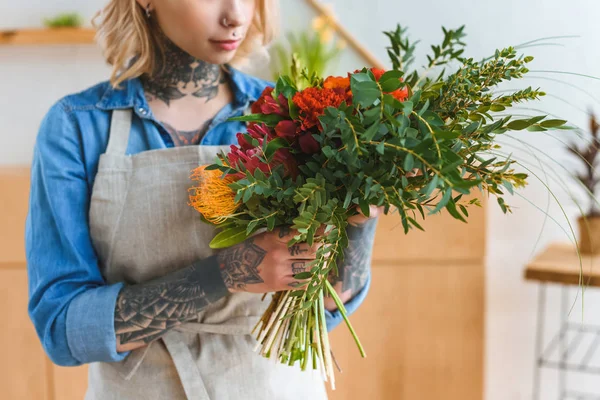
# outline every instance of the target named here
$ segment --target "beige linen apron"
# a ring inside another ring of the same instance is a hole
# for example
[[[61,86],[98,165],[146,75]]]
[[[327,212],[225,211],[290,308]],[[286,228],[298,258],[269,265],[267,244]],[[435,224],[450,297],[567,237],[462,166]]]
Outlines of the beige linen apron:
[[[198,165],[213,163],[218,152],[228,146],[188,146],[146,151],[133,155],[126,155],[131,123],[132,109],[113,111],[109,141],[106,153],[101,155],[93,189],[89,214],[91,235],[103,275],[109,283],[125,281],[130,284],[146,281],[175,271],[212,254],[208,244],[215,232],[212,226],[201,222],[195,210],[188,205],[188,188],[194,183],[189,180],[190,171]],[[261,294],[235,293],[215,302],[198,314],[198,319],[167,332],[163,337],[145,347],[132,351],[124,361],[115,363],[92,363],[89,367],[89,384],[86,396],[88,400],[128,399],[211,400],[298,400],[302,399],[321,400],[327,398],[324,384],[318,371],[300,371],[298,366],[289,367],[264,358],[253,351],[256,341],[249,333],[268,304],[268,298],[261,302]]]

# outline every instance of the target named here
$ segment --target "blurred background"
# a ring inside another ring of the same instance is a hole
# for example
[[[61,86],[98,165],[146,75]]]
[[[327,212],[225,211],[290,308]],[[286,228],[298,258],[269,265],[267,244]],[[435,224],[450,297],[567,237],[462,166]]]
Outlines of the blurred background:
[[[566,149],[569,142],[583,146],[590,141],[590,117],[600,111],[600,69],[599,28],[600,2],[592,0],[507,0],[503,1],[479,0],[402,2],[395,0],[329,0],[326,9],[335,24],[307,0],[283,0],[281,21],[283,36],[271,50],[273,56],[266,69],[260,60],[248,72],[272,80],[273,74],[286,69],[291,47],[302,60],[325,74],[341,75],[377,62],[390,69],[386,48],[389,39],[381,32],[395,29],[397,23],[408,28],[412,39],[421,40],[416,53],[416,66],[425,64],[429,46],[443,40],[441,27],[456,28],[466,24],[467,56],[479,59],[492,55],[495,49],[542,39],[521,50],[535,57],[529,77],[502,89],[542,88],[548,95],[542,102],[526,104],[519,113],[558,115],[580,130],[549,133],[521,131],[510,134],[540,151],[507,137],[501,141],[505,149],[538,175],[520,195],[507,198],[514,212],[506,216],[494,201],[483,201],[483,209],[474,211],[469,226],[444,216],[432,217],[425,226],[427,232],[404,235],[395,216],[386,217],[379,225],[373,262],[373,286],[364,306],[352,317],[369,357],[361,360],[344,326],[333,334],[333,349],[344,370],[332,399],[434,399],[530,399],[536,393],[536,328],[541,328],[543,346],[555,335],[564,319],[590,327],[591,337],[573,337],[590,355],[589,365],[600,365],[593,343],[600,337],[593,326],[600,325],[600,298],[593,288],[583,295],[576,285],[562,286],[558,278],[548,287],[545,312],[538,314],[539,281],[523,279],[526,266],[556,242],[570,244],[579,234],[577,219],[589,205],[586,193],[572,175],[582,172],[583,163]],[[0,1],[0,124],[2,131],[0,154],[0,308],[4,317],[0,334],[0,382],[6,399],[81,399],[86,385],[85,368],[56,368],[45,357],[26,314],[26,276],[24,266],[23,235],[28,186],[28,169],[40,120],[57,99],[107,79],[110,71],[89,32],[91,16],[104,5],[102,0]],[[597,374],[542,368],[540,377],[538,399],[600,398],[600,380]],[[74,11],[82,17],[82,29],[61,36],[45,29],[43,20]],[[574,341],[558,351],[564,361],[576,350]],[[567,397],[566,392],[590,394]]]

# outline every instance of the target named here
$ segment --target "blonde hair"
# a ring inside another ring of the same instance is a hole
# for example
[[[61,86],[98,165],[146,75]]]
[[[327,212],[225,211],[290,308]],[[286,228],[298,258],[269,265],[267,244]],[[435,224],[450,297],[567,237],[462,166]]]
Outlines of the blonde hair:
[[[110,0],[108,4],[92,18],[92,24],[97,31],[96,38],[102,49],[106,62],[112,66],[112,72],[110,78],[111,85],[115,88],[119,88],[119,84],[126,80],[138,77],[145,73],[152,75],[156,67],[155,62],[157,55],[164,58],[164,48],[160,39],[161,32],[155,18],[148,19],[144,9],[134,0]],[[257,53],[267,54],[266,47],[278,36],[278,0],[256,0],[256,11],[244,41],[241,43],[231,64],[241,68],[249,62],[250,57]]]

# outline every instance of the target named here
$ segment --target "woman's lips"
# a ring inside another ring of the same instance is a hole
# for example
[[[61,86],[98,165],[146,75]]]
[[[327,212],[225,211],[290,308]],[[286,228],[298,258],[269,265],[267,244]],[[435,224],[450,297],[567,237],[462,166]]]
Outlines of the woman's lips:
[[[239,40],[227,40],[223,41],[210,41],[214,44],[219,48],[223,50],[229,51],[234,50],[238,47],[241,41]]]

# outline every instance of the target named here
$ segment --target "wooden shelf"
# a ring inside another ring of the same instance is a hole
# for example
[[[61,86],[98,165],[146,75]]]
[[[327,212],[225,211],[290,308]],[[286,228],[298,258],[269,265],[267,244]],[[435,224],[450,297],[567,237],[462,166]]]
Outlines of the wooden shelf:
[[[568,285],[578,285],[580,277],[581,267],[583,270],[583,281],[585,285],[600,287],[600,255],[593,256],[581,254],[581,264],[574,245],[567,243],[552,243],[531,262],[527,266],[525,272],[525,279],[530,280]]]
[[[65,44],[94,44],[95,29],[86,28],[41,28],[39,29],[26,29],[0,30],[0,45],[42,45]]]

